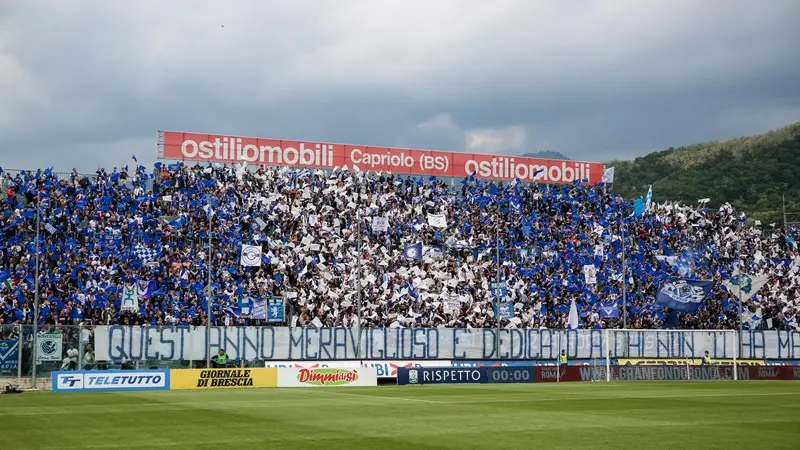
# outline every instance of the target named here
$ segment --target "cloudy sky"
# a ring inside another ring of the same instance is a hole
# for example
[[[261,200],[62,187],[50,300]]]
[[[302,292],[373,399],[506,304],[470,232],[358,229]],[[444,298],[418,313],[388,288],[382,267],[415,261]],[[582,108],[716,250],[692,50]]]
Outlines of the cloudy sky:
[[[599,161],[636,156],[671,146],[762,132],[800,119],[800,59],[798,55],[800,4],[799,0],[401,0],[237,0],[217,1],[195,0],[0,0],[0,166],[5,168],[54,167],[87,171],[129,162],[131,153],[154,162],[158,129],[393,146],[499,153],[554,150],[582,160]]]

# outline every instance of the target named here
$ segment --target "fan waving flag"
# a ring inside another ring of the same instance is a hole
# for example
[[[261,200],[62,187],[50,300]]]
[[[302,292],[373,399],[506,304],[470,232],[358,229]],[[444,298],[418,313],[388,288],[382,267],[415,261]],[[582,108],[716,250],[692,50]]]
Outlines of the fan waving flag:
[[[712,281],[694,280],[679,278],[672,278],[663,282],[656,295],[656,303],[674,310],[687,313],[695,313],[704,302],[705,298],[711,293],[715,283]]]
[[[408,259],[422,259],[423,253],[422,243],[418,243],[412,244],[406,243],[404,249],[403,256]]]
[[[388,229],[388,217],[381,217],[375,216],[377,217],[373,217],[372,226],[372,231],[375,233],[386,233]]]
[[[120,304],[120,310],[123,311],[135,312],[139,311],[138,293],[135,285],[132,285],[123,287],[123,292]]]
[[[616,167],[609,167],[604,169],[602,177],[602,182],[604,183],[608,183],[610,184],[614,182],[615,168]]]
[[[260,267],[262,260],[262,247],[255,245],[242,244],[241,250],[240,265],[247,267]]]
[[[572,299],[569,311],[568,320],[568,329],[574,330],[579,328],[579,319],[576,304],[574,299]]]
[[[434,228],[447,228],[447,221],[446,217],[442,214],[428,214],[427,219],[429,225]]]
[[[599,304],[598,310],[600,319],[615,318],[619,319],[619,305],[617,301],[611,303],[603,302]]]
[[[160,250],[151,249],[140,243],[136,245],[133,251],[135,257],[142,261],[146,263],[151,262],[157,260],[160,256]]]

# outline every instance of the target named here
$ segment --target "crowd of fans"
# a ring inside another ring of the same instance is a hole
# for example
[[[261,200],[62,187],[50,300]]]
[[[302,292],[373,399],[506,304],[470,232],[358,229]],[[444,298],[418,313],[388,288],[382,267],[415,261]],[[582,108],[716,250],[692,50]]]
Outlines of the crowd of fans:
[[[210,267],[213,324],[222,325],[260,325],[246,313],[252,303],[270,297],[286,298],[286,323],[295,326],[354,326],[360,303],[364,327],[496,327],[490,291],[492,280],[505,280],[514,311],[500,326],[564,328],[572,299],[576,302],[582,327],[621,327],[623,314],[630,328],[737,328],[742,318],[747,328],[780,329],[797,326],[800,309],[800,264],[796,240],[783,228],[750,223],[727,204],[717,208],[650,203],[643,214],[604,185],[545,185],[514,182],[500,184],[472,178],[454,181],[337,170],[331,172],[213,165],[157,164],[152,171],[142,166],[60,177],[50,171],[2,173],[5,200],[0,208],[0,324],[32,324],[35,293],[37,222],[40,239],[39,295],[41,325],[74,324],[205,325]],[[697,313],[675,316],[653,302],[660,282],[670,275],[717,281],[716,288]],[[737,265],[749,275],[769,275],[767,285],[746,301],[741,317],[738,300],[723,284]],[[241,244],[262,245],[264,255],[258,268],[240,265]],[[140,297],[138,312],[120,312],[123,286],[135,286]],[[600,304],[619,304],[620,319],[600,314]],[[421,243],[424,257],[409,258],[406,248]],[[596,283],[590,284],[583,270],[588,264],[596,267]],[[374,225],[388,219],[388,230]]]

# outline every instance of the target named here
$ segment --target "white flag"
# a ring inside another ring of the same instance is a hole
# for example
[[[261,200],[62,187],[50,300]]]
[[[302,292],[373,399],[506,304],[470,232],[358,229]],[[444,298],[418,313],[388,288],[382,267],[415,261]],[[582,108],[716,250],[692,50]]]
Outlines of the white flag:
[[[583,270],[585,278],[585,284],[590,285],[597,285],[597,268],[592,264],[588,265],[584,265]]]
[[[568,319],[568,328],[573,330],[578,329],[579,325],[579,319],[576,304],[574,299],[573,299],[570,307]]]
[[[452,314],[452,313],[460,310],[460,300],[457,294],[452,294],[444,296],[443,311],[447,314]]]
[[[372,226],[372,231],[375,233],[386,233],[388,229],[388,217],[379,217],[375,216],[377,217],[373,217]]]
[[[605,183],[614,183],[615,167],[609,167],[604,169],[602,177],[602,182]]]
[[[260,232],[261,230],[262,232],[267,225],[263,220],[257,217],[255,218],[255,222],[259,228]]]
[[[427,219],[428,223],[431,227],[438,228],[447,228],[447,222],[446,217],[442,214],[428,214]]]
[[[123,286],[123,292],[120,310],[124,311],[139,312],[138,298],[138,294],[135,284],[130,286]]]
[[[242,244],[241,252],[240,265],[247,267],[259,267],[261,264],[262,254],[262,250],[261,246],[254,245]]]

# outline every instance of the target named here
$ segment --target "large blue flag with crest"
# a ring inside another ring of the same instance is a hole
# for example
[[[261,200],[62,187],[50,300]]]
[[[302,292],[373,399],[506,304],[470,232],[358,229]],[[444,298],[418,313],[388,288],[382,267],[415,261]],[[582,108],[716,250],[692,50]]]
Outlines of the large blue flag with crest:
[[[691,313],[695,313],[699,307],[703,304],[705,299],[711,292],[714,286],[714,281],[694,280],[682,278],[671,278],[664,281],[658,291],[656,297],[656,303],[676,311]]]
[[[619,310],[619,301],[613,302],[601,302],[598,307],[599,317],[601,319],[614,318],[618,319],[620,317]]]

